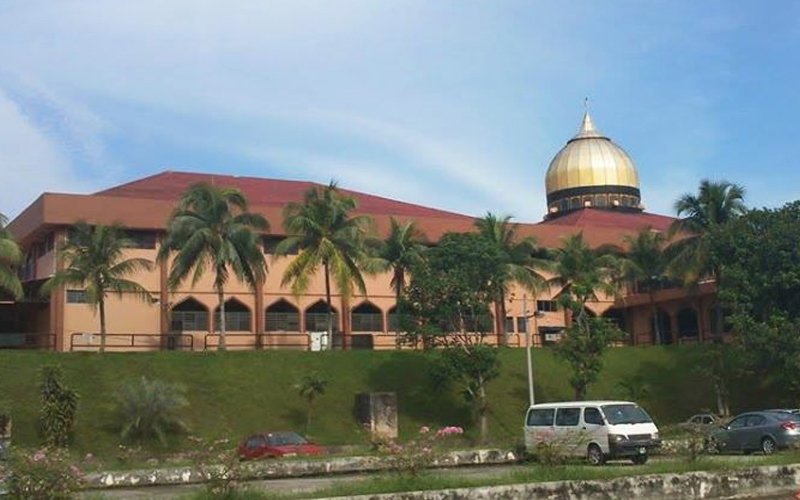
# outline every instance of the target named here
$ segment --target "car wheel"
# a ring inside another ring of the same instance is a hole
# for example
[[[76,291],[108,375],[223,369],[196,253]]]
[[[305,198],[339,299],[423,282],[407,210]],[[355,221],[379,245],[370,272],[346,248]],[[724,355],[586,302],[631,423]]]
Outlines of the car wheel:
[[[630,458],[634,465],[643,465],[647,463],[649,456],[649,455],[645,453],[645,454],[636,455]]]
[[[587,460],[590,465],[597,466],[605,464],[605,456],[599,446],[595,444],[590,444],[587,450]]]
[[[769,437],[764,437],[761,442],[761,450],[764,455],[770,455],[774,452],[776,448],[776,444],[774,440]]]

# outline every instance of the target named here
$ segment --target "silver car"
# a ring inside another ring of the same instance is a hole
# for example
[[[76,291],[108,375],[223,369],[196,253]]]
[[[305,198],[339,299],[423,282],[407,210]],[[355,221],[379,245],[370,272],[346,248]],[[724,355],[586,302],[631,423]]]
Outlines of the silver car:
[[[758,451],[768,455],[779,449],[794,447],[800,444],[800,415],[782,411],[760,411],[740,414],[726,424],[711,432],[706,445],[711,451],[724,452],[740,451],[746,454]]]

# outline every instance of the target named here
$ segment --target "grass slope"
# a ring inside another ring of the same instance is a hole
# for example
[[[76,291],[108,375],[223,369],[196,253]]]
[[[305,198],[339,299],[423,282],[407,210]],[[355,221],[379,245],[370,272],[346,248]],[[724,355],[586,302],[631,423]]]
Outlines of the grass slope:
[[[236,441],[251,432],[279,429],[304,429],[305,405],[292,387],[302,374],[317,370],[330,380],[327,393],[318,400],[309,434],[324,444],[364,443],[367,438],[354,419],[354,399],[357,392],[393,391],[398,394],[401,435],[409,436],[421,425],[459,425],[470,428],[469,412],[457,391],[433,392],[427,377],[429,361],[425,354],[410,352],[355,351],[314,353],[287,351],[266,351],[211,353],[156,352],[150,353],[68,354],[0,351],[0,407],[10,407],[14,420],[14,441],[31,447],[38,443],[36,425],[39,405],[38,372],[46,364],[61,364],[67,385],[77,390],[81,398],[74,449],[100,456],[112,455],[120,443],[113,425],[113,396],[120,383],[143,375],[185,385],[191,406],[186,418],[194,434],[207,438],[228,437]],[[660,424],[676,421],[701,408],[711,407],[714,401],[709,382],[696,370],[700,350],[696,347],[652,347],[648,348],[618,348],[609,350],[600,380],[590,388],[589,398],[634,398],[640,401]],[[491,383],[489,390],[491,409],[490,431],[495,444],[511,445],[521,440],[521,425],[527,402],[525,351],[520,349],[501,350],[501,376]],[[535,388],[538,402],[572,399],[568,369],[545,348],[534,351]]]

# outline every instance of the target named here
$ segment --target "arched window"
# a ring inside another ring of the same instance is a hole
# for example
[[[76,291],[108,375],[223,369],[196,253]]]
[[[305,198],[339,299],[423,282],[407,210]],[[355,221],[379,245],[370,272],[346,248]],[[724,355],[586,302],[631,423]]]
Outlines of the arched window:
[[[171,311],[171,321],[170,330],[175,331],[208,331],[209,327],[209,316],[208,309],[196,299],[189,297],[173,307]]]
[[[300,332],[300,317],[298,308],[293,305],[284,299],[281,299],[266,308],[266,313],[265,332],[272,332],[281,331]]]
[[[382,311],[376,306],[369,302],[364,302],[352,310],[351,316],[352,318],[352,332],[384,332]]]
[[[687,307],[680,310],[677,317],[679,336],[682,337],[697,337],[699,333],[699,329],[698,316],[696,310],[690,307]]]
[[[717,335],[717,327],[718,315],[722,315],[722,333],[729,333],[733,327],[729,320],[730,312],[718,303],[709,308],[711,332],[711,335]]]
[[[251,314],[246,305],[234,298],[225,301],[225,321],[226,331],[251,331]],[[220,310],[218,306],[215,310],[215,330],[220,331]]]
[[[327,331],[328,327],[328,307],[326,302],[321,299],[307,309],[305,313],[305,327],[307,331]],[[337,310],[332,307],[333,315],[333,327],[334,333],[338,331],[339,318]]]

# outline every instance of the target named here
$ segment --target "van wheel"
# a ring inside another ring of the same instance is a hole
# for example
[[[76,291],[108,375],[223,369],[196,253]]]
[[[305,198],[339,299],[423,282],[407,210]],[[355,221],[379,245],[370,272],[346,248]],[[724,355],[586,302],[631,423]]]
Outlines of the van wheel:
[[[631,457],[631,461],[636,465],[643,465],[647,463],[649,457],[647,453],[643,454],[637,455]]]
[[[605,456],[599,446],[595,444],[591,444],[588,448],[587,453],[587,460],[590,465],[597,466],[605,464]]]
[[[764,437],[761,442],[761,450],[764,455],[771,455],[775,450],[776,444],[773,439],[769,437]]]

